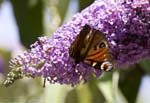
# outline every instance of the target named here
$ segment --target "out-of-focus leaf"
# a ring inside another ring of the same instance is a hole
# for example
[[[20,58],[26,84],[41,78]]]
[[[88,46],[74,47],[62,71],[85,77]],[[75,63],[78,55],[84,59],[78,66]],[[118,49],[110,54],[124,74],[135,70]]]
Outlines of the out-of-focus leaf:
[[[43,103],[64,103],[66,95],[67,95],[69,87],[64,85],[56,84],[51,84],[53,85],[48,84],[45,88],[44,100],[45,102]]]
[[[92,77],[90,81],[86,84],[82,84],[78,86],[70,92],[67,96],[66,101],[65,103],[105,103],[107,101],[103,95],[100,89],[99,88],[98,82],[99,82],[97,79],[97,78]],[[102,82],[101,80],[100,82]]]
[[[112,82],[110,79],[109,81],[107,81],[99,82],[98,85],[99,91],[100,89],[105,98],[108,103],[112,103],[111,102],[113,103],[113,98],[112,91],[112,87],[111,89],[112,85],[111,86]]]
[[[98,82],[96,78],[92,78],[92,80],[90,80],[89,84],[88,82],[88,87],[91,93],[92,99],[91,98],[91,103],[104,103],[106,101],[103,95],[98,87],[97,83],[98,85],[97,81]]]
[[[3,1],[4,0],[0,0],[0,7],[1,5]]]
[[[114,69],[111,71],[107,72],[103,72],[103,73],[100,78],[99,81],[100,82],[108,81],[112,79],[112,76]]]
[[[56,6],[61,19],[61,23],[60,26],[64,20],[65,17],[68,10],[69,1],[71,0],[58,0],[58,4]]]
[[[105,99],[98,87],[97,84],[98,81],[94,78],[93,78],[86,84],[82,84],[78,86],[75,88],[77,95],[77,101],[78,99],[77,103],[104,103],[105,101]]]
[[[11,56],[11,55],[9,51],[5,51],[5,50],[0,49],[0,56],[1,56],[1,59],[4,59],[2,60],[3,64],[2,65],[4,66],[2,68],[0,67],[1,69],[3,68],[4,69],[3,71],[6,76],[6,73],[9,71],[8,69],[9,69],[9,64],[8,62]],[[2,66],[0,65],[0,66]]]
[[[113,100],[114,102],[112,103],[128,103],[126,99],[118,87],[119,81],[119,73],[120,72],[116,71],[114,73],[113,71],[112,82],[112,90]]]
[[[101,76],[99,80],[98,87],[99,89],[102,93],[106,100],[106,103],[127,103],[127,101],[121,92],[118,87],[119,78],[119,74],[115,69],[114,67],[113,71],[108,72],[104,72]]]
[[[96,0],[78,0],[79,4],[79,11],[83,10],[85,8],[94,2]]]
[[[92,99],[92,97],[93,93],[92,95],[87,85],[81,85],[76,88],[77,91],[78,103],[91,103]]]
[[[77,95],[77,91],[78,90],[74,89],[69,92],[68,93],[65,99],[65,102],[63,103],[79,103],[78,100]]]
[[[24,101],[28,101],[32,100],[39,95],[41,95],[42,94],[44,89],[42,87],[40,83],[39,85],[39,77],[38,79],[36,78],[37,79],[32,80],[34,79],[30,80],[32,79],[20,80],[18,81],[13,85],[7,88],[4,85],[0,84],[0,103],[31,103],[30,102],[26,102]],[[34,101],[31,102],[32,103],[34,103]],[[37,102],[37,97],[36,100]]]
[[[22,42],[24,46],[29,47],[30,44],[35,42],[37,39],[37,37],[41,36],[43,33],[43,4],[42,0],[10,0],[13,6],[14,12],[18,26],[20,34],[21,42]]]
[[[144,60],[139,63],[139,64],[146,73],[150,74],[150,60]]]
[[[46,28],[45,29],[46,34],[47,36],[51,36],[51,33],[52,35],[54,31],[63,23],[65,18],[68,11],[68,7],[69,7],[70,0],[44,0],[45,8],[45,12],[46,10],[45,14],[45,18],[44,21],[45,19],[44,23]]]
[[[141,65],[136,64],[136,65],[131,67],[127,69],[121,70],[120,74],[119,85],[120,88],[124,96],[125,96],[129,103],[135,103],[135,102],[139,88],[142,76],[144,75],[144,73],[141,67],[139,66]]]
[[[97,83],[97,80],[93,78],[92,79],[88,84],[82,84],[78,86],[69,92],[66,98],[65,103],[104,103],[105,101],[105,99],[98,87],[96,81]]]

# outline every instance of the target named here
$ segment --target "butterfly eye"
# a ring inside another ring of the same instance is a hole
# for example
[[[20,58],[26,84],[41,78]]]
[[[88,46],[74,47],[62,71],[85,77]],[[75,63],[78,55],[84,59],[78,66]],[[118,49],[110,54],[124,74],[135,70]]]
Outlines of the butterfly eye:
[[[101,43],[97,45],[96,49],[102,48],[106,47],[106,43],[104,42],[99,42]]]
[[[105,71],[109,71],[112,70],[113,66],[112,63],[108,62],[110,61],[106,61],[101,64],[101,69]]]

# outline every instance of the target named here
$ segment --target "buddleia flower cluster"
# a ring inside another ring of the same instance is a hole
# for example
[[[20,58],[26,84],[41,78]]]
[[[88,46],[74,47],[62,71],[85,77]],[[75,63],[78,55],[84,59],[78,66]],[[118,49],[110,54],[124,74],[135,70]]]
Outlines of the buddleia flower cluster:
[[[120,67],[127,65],[133,64],[138,62],[141,60],[150,58],[150,17],[150,0],[96,0],[95,2],[80,12],[75,14],[70,21],[67,22],[56,30],[56,31],[50,39],[48,39],[45,37],[39,37],[37,41],[33,44],[32,44],[30,49],[26,51],[21,55],[11,60],[10,65],[13,69],[19,69],[25,76],[27,75],[34,78],[40,76],[44,78],[51,83],[55,83],[66,84],[74,86],[82,81],[85,83],[90,79],[91,75],[93,75],[98,78],[102,72],[102,71],[94,69],[91,66],[87,65],[81,61],[77,66],[74,61],[69,54],[69,49],[71,45],[75,39],[82,29],[84,25],[88,25],[92,28],[96,29],[104,33],[108,41],[110,48],[111,54],[115,64],[115,66]],[[9,76],[5,83],[6,85],[10,83],[9,80]],[[14,81],[16,80],[14,76]]]

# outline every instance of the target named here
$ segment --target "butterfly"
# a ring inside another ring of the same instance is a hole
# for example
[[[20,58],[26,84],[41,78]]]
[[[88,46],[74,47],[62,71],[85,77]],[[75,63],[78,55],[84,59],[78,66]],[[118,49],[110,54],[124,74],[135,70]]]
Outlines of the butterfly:
[[[85,25],[78,35],[77,36],[69,49],[69,53],[70,57],[74,59],[76,64],[77,64],[81,61],[93,67],[93,68],[105,71],[109,71],[112,70],[113,66],[112,59],[111,55],[109,51],[109,46],[106,38],[104,34],[98,30],[92,28],[88,25]]]

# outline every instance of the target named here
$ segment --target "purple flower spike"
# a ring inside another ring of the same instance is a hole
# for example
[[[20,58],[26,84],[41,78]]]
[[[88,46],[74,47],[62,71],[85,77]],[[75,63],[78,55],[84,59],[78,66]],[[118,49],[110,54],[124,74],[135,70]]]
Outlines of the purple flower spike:
[[[55,32],[50,40],[45,37],[40,37],[37,42],[31,45],[31,49],[23,54],[12,60],[10,65],[13,69],[19,67],[24,74],[28,74],[33,77],[42,76],[48,80],[51,83],[69,84],[73,85],[77,84],[82,80],[85,82],[89,80],[89,77],[94,73],[96,77],[100,77],[101,71],[100,70],[96,70],[89,66],[81,62],[76,65],[73,59],[69,55],[69,49],[72,43],[80,32],[83,26],[87,24],[93,28],[99,30],[105,34],[110,46],[110,49],[115,65],[120,67],[122,66],[136,63],[143,59],[150,58],[150,17],[150,2],[147,0],[96,0],[93,4],[85,9],[80,13],[75,14],[71,21],[68,22],[62,26]]]

